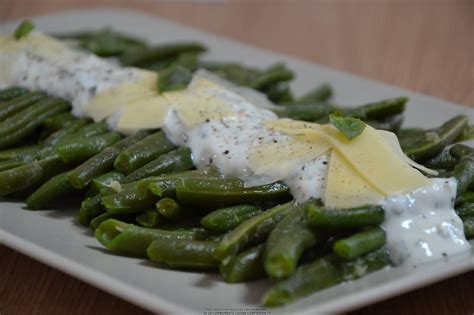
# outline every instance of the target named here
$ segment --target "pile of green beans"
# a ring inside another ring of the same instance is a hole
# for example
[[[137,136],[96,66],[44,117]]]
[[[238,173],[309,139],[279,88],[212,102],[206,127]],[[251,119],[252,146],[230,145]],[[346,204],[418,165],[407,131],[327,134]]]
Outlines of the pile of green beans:
[[[381,206],[370,205],[347,209],[326,209],[318,199],[299,204],[294,201],[287,186],[279,182],[247,189],[239,178],[224,178],[216,169],[194,170],[190,149],[176,147],[161,130],[141,131],[126,137],[109,130],[106,123],[76,118],[69,111],[67,102],[41,93],[15,87],[0,91],[0,197],[25,197],[28,208],[36,210],[60,207],[62,200],[72,195],[83,197],[76,221],[93,230],[98,241],[112,252],[147,259],[173,269],[218,271],[226,283],[238,283],[267,277],[275,283],[262,298],[262,303],[269,307],[285,305],[317,291],[363,275],[390,265],[389,255],[385,247],[386,235],[381,225],[386,214]],[[336,105],[330,100],[334,90],[326,83],[298,98],[293,97],[289,84],[294,74],[281,63],[262,70],[231,63],[201,62],[197,58],[206,48],[196,43],[179,43],[152,47],[141,40],[107,30],[96,33],[69,34],[63,38],[74,39],[83,48],[101,56],[115,56],[125,65],[131,65],[159,71],[165,79],[158,83],[160,91],[182,88],[189,82],[192,72],[203,67],[239,85],[259,90],[280,106],[274,111],[281,117],[325,123],[331,113],[338,112],[346,116],[359,118],[376,127],[397,132],[405,154],[444,176],[453,176],[459,181],[455,209],[463,221],[466,236],[474,239],[474,149],[457,142],[470,138],[473,133],[466,116],[458,116],[433,129],[400,129],[407,100],[403,96],[350,108]]]

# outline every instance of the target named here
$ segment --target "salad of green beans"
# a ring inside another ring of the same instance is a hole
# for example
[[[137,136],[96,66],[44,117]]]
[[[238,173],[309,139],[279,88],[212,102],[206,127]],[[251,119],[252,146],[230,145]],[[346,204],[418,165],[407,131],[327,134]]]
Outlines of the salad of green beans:
[[[237,178],[226,178],[214,168],[195,170],[190,149],[177,147],[159,130],[141,131],[127,137],[109,130],[106,123],[72,116],[67,102],[41,92],[12,87],[0,91],[0,197],[24,199],[28,207],[33,210],[57,208],[63,198],[75,195],[83,197],[76,221],[94,231],[96,239],[111,252],[143,258],[174,269],[201,271],[218,271],[227,283],[238,283],[263,278],[269,278],[272,286],[262,297],[262,304],[271,307],[285,305],[319,290],[356,278],[390,265],[389,254],[385,246],[386,234],[380,225],[385,219],[384,209],[376,204],[349,209],[326,209],[319,199],[298,203],[294,201],[287,186],[280,182],[248,188]],[[293,96],[289,83],[295,74],[284,65],[278,64],[266,69],[256,69],[239,64],[203,61],[198,58],[207,49],[199,43],[176,43],[152,46],[141,40],[106,29],[98,32],[86,32],[58,36],[100,56],[117,58],[122,64],[140,67],[160,72],[159,91],[180,89],[186,86],[196,69],[204,68],[235,84],[252,88],[263,93],[278,106],[275,110],[278,116],[326,124],[334,112],[343,117],[357,118],[377,128],[388,130],[396,133],[405,154],[419,163],[436,170],[444,177],[454,176],[458,182],[455,209],[463,221],[466,238],[474,238],[474,149],[458,142],[473,138],[474,132],[465,115],[457,116],[432,129],[402,129],[403,115],[408,99],[404,97],[383,100],[349,108],[332,102],[333,88],[326,83],[300,97]]]

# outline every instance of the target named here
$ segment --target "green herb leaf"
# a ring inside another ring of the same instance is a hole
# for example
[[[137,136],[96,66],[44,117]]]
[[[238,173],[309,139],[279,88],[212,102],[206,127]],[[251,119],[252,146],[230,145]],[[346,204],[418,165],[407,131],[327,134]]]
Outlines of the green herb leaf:
[[[338,130],[342,132],[349,141],[361,134],[367,125],[361,120],[356,118],[342,116],[338,113],[334,113],[329,116],[331,124],[335,126]]]
[[[15,31],[14,36],[17,40],[18,40],[26,36],[32,31],[33,31],[35,27],[34,26],[32,22],[28,20],[24,20],[17,28]]]
[[[192,78],[192,74],[189,70],[182,66],[176,65],[172,65],[159,73],[158,82],[158,91],[161,93],[167,91],[171,91],[185,89],[191,80]]]

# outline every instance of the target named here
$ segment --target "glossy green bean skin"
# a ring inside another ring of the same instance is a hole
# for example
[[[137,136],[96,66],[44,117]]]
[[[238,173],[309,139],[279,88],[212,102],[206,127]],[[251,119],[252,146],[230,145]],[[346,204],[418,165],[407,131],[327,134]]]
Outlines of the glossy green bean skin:
[[[270,233],[268,237],[264,252],[264,256],[263,260],[266,273],[272,278],[277,279],[287,278],[293,274],[296,268],[298,262],[304,250],[314,245],[321,237],[313,230],[308,227],[306,220],[303,207],[299,206],[281,220]]]
[[[144,209],[151,208],[160,198],[152,193],[148,190],[149,182],[145,179],[140,181],[131,183],[127,185],[123,185],[121,191],[117,193],[103,196],[102,198],[102,202],[108,213],[115,214],[124,214],[141,212]]]
[[[156,204],[156,208],[157,212],[161,214],[164,217],[172,220],[176,220],[182,216],[182,210],[178,202],[171,198],[164,198],[159,200]]]
[[[186,149],[178,149],[162,155],[126,176],[123,180],[124,183],[132,182],[144,178],[152,176],[156,176],[167,173],[178,172],[188,170],[193,168],[191,153],[190,149],[184,148]]]
[[[179,239],[155,239],[149,246],[147,250],[147,255],[151,261],[162,263],[172,268],[196,270],[202,270],[217,269],[219,262],[213,258],[213,253],[218,243],[217,242]]]
[[[381,120],[365,120],[366,123],[372,127],[376,129],[391,131],[391,132],[398,133],[402,125],[404,120],[404,116],[401,114],[397,114],[399,115],[389,116]]]
[[[107,147],[111,146],[122,138],[120,134],[116,132],[111,132],[105,134],[92,137],[88,138],[73,138],[68,140],[62,141],[56,147],[56,151],[62,160],[66,163],[79,163],[84,161],[94,156],[100,152]]]
[[[221,232],[226,232],[236,227],[241,223],[250,218],[258,214],[262,213],[262,210],[258,207],[251,205],[238,205],[236,206],[219,209],[212,212],[205,216],[201,221],[201,225],[207,229],[212,231]]]
[[[266,292],[262,300],[262,304],[269,307],[282,306],[319,290],[335,285],[344,281],[360,278],[366,274],[382,268],[390,264],[389,255],[385,248],[383,248],[351,261],[341,261],[333,256],[328,256],[307,264],[300,266],[291,277],[278,283]]]
[[[218,260],[226,264],[242,249],[253,242],[265,239],[278,223],[289,213],[294,210],[297,206],[293,200],[284,204],[279,205],[264,212],[245,221],[233,230],[226,234],[217,247],[214,256]]]
[[[92,180],[89,185],[90,187],[90,192],[95,195],[96,194],[100,193],[102,189],[110,187],[110,184],[115,181],[120,182],[120,180],[124,178],[124,174],[114,171],[112,171],[98,176],[93,179]]]
[[[33,145],[28,145],[20,147],[17,147],[0,151],[0,161],[6,161],[12,159],[19,158],[20,160],[23,155],[32,155],[39,151],[43,146],[40,144],[35,144]]]
[[[6,102],[19,97],[28,93],[28,90],[20,87],[12,87],[10,88],[4,89],[0,91],[0,102]]]
[[[423,166],[424,165],[429,168],[436,169],[451,169],[455,167],[458,162],[458,159],[452,156],[449,149],[447,150],[443,150],[442,152],[435,156],[423,162]]]
[[[405,137],[399,136],[400,145],[407,156],[415,160],[420,161],[428,159],[433,157],[440,153],[446,146],[454,141],[466,126],[468,121],[468,116],[460,115],[449,120],[437,128],[428,130],[417,136],[413,135],[407,136]]]
[[[176,148],[174,144],[169,141],[164,133],[161,131],[150,135],[126,149],[117,157],[114,163],[115,169],[125,174],[128,174],[150,162],[162,155]]]
[[[91,221],[91,220],[105,212],[105,208],[103,207],[100,194],[89,197],[82,201],[79,213],[76,219],[78,223],[84,226],[89,226]]]
[[[235,283],[246,282],[262,278],[264,278],[266,275],[263,265],[263,251],[265,247],[265,244],[261,244],[243,252],[234,257],[226,264],[220,264],[219,267],[220,274],[225,281],[229,283]]]
[[[69,179],[74,188],[80,189],[84,189],[93,178],[112,170],[113,164],[115,159],[123,150],[141,140],[149,133],[145,132],[139,132],[135,134],[127,137],[117,142],[112,146],[106,148],[77,167],[69,173]]]
[[[109,132],[108,127],[106,122],[96,122],[85,125],[78,130],[74,133],[67,136],[69,137],[65,138],[64,139],[64,140],[68,140],[72,138],[86,138],[95,136],[103,134]]]
[[[70,125],[72,122],[78,120],[69,112],[65,112],[67,113],[62,113],[51,117],[43,121],[42,125],[49,129],[56,131],[64,128]]]
[[[474,181],[474,149],[465,145],[460,144],[456,144],[450,148],[450,152],[453,156],[459,160],[458,164],[454,168],[452,172],[452,176],[456,178],[457,182],[457,196],[461,196],[469,187]]]
[[[66,196],[73,194],[76,190],[70,184],[67,176],[69,172],[65,172],[60,174],[53,177],[43,184],[28,197],[25,202],[29,208],[37,210],[44,209],[52,204],[59,199]]]
[[[282,106],[279,108],[274,110],[276,114],[280,117],[285,118],[289,118],[297,120],[310,121],[316,121],[327,118],[330,114],[338,109],[331,104],[319,102],[321,103],[303,104],[298,104]]]
[[[380,227],[373,227],[360,232],[355,234],[347,238],[341,239],[335,242],[333,248],[333,252],[339,257],[346,260],[351,260],[355,258],[370,252],[378,249],[385,245],[386,239],[386,234],[384,230]]]
[[[359,228],[372,225],[377,225],[383,222],[385,215],[384,209],[379,206],[364,206],[355,208],[343,209],[326,209],[315,202],[311,202],[305,205],[305,214],[309,225],[313,227],[335,229],[348,229]]]
[[[291,70],[287,69],[284,64],[277,64],[270,67],[264,71],[258,74],[252,81],[249,86],[254,89],[258,90],[262,90],[278,82],[291,80],[294,78],[294,74]]]
[[[49,136],[45,139],[44,144],[45,147],[51,146],[55,146],[61,142],[61,141],[66,140],[69,136],[74,134],[80,130],[84,127],[89,123],[89,119],[79,119],[77,120],[72,122],[67,126],[54,132]]]
[[[58,157],[52,157],[50,158],[33,162],[16,168],[0,172],[0,196],[2,196],[39,185],[48,180],[48,179],[64,170],[64,165]]]
[[[3,171],[8,170],[24,165],[28,163],[28,162],[21,160],[13,159],[15,160],[9,160],[0,162],[0,172]]]
[[[164,222],[165,222],[165,218],[156,211],[157,210],[151,209],[153,210],[148,210],[144,212],[135,218],[136,222],[141,225],[140,226],[148,228],[155,228],[157,227]]]
[[[107,248],[112,251],[121,254],[142,257],[147,257],[147,249],[151,242],[157,239],[161,239],[169,241],[173,239],[193,240],[204,239],[208,237],[208,233],[202,230],[193,229],[191,230],[178,230],[174,231],[146,228],[126,223],[113,219],[108,219],[100,224],[99,226],[95,231],[96,239]]]
[[[224,187],[219,187],[219,182],[215,185],[205,186],[198,180],[191,179],[184,182],[179,183],[176,189],[176,196],[179,203],[185,205],[192,205],[204,207],[224,207],[241,204],[247,204],[284,201],[289,200],[289,190],[287,186],[278,182],[271,184],[246,188],[235,186]]]
[[[352,109],[346,109],[346,115],[353,117],[359,118],[363,120],[377,120],[403,113],[405,109],[408,98],[404,97],[397,97],[380,101],[359,106]]]
[[[295,102],[297,104],[303,104],[318,103],[327,101],[333,94],[333,90],[331,86],[326,83],[321,85],[310,91],[304,95]]]
[[[41,92],[32,92],[34,93],[29,93],[18,97],[6,102],[0,104],[0,122],[8,118],[34,104],[46,98],[46,94]]]

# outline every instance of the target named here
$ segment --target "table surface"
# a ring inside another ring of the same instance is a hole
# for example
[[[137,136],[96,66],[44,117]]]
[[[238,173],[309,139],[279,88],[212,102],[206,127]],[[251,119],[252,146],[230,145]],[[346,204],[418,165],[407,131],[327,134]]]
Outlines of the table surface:
[[[68,9],[100,7],[119,7],[145,11],[215,33],[255,45],[395,85],[469,106],[474,107],[474,1],[462,1],[438,0],[389,0],[283,1],[223,1],[219,0],[175,1],[150,0],[146,1],[67,0],[48,0],[44,1],[24,0],[0,0],[0,22],[32,15],[44,14]],[[144,314],[146,311],[0,245],[0,314],[123,314]],[[474,314],[474,308],[474,271],[356,311],[352,314]]]

